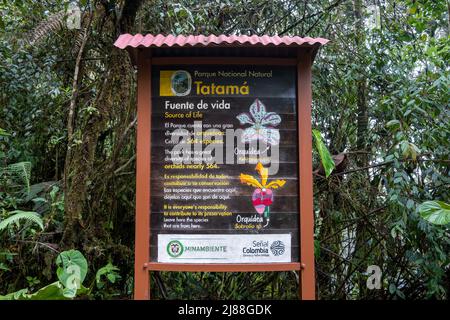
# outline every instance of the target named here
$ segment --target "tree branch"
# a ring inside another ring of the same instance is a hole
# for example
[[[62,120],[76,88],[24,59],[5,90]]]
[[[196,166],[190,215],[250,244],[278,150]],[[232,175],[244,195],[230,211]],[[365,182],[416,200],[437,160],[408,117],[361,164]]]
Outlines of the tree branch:
[[[322,14],[327,11],[329,11],[334,8],[338,6],[344,0],[337,0],[337,1],[329,6],[323,10],[317,12],[308,16],[304,16],[300,19],[281,32],[279,35],[282,35],[290,31],[301,23],[305,20]]]

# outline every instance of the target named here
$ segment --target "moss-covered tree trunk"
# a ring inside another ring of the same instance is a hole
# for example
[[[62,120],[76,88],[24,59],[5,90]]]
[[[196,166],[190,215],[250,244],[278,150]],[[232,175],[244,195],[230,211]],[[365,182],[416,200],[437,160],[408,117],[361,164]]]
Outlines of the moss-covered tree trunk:
[[[65,221],[61,246],[65,248],[80,246],[89,246],[89,242],[97,241],[108,242],[109,236],[104,227],[109,223],[106,213],[111,211],[114,200],[114,194],[108,194],[108,202],[103,198],[106,194],[93,190],[114,185],[114,168],[119,164],[116,148],[123,142],[124,129],[128,127],[133,118],[130,114],[130,78],[133,72],[130,65],[125,65],[126,55],[113,47],[113,43],[119,34],[132,31],[137,11],[143,1],[124,1],[120,16],[105,7],[96,9],[90,16],[92,20],[80,45],[74,72],[72,94],[67,121],[68,145],[65,162],[64,175],[65,207]],[[90,67],[100,71],[95,75],[82,73],[84,63],[91,63]],[[82,58],[96,54],[100,51],[105,54],[96,61]],[[104,145],[99,144],[106,139],[110,140],[109,148],[114,151],[103,152]],[[94,77],[95,87],[88,87]]]

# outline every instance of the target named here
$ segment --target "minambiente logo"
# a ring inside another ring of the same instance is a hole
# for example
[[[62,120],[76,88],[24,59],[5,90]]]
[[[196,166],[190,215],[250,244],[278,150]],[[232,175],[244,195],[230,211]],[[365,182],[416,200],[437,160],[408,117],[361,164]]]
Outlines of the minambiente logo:
[[[184,251],[184,247],[180,241],[176,240],[171,240],[167,245],[167,252],[169,255],[170,256],[176,258],[174,257],[179,257]]]

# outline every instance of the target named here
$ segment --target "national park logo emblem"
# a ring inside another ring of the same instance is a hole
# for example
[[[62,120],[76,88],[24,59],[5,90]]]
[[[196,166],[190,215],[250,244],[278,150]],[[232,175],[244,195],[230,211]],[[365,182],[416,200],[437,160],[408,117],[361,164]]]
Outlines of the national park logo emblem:
[[[191,91],[192,85],[192,78],[189,72],[182,70],[161,70],[160,73],[160,96],[184,96],[188,95]]]

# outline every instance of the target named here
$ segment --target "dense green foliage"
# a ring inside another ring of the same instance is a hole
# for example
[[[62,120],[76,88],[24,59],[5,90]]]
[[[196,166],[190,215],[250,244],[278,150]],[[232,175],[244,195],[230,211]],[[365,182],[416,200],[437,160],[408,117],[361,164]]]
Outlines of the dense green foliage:
[[[0,225],[0,294],[14,293],[7,298],[36,298],[75,297],[77,293],[66,289],[67,265],[81,266],[80,282],[91,284],[79,297],[98,298],[131,297],[133,284],[135,117],[135,73],[127,54],[112,45],[119,34],[126,32],[188,34],[265,34],[319,36],[332,40],[317,55],[313,71],[313,123],[318,151],[314,155],[315,211],[316,221],[315,246],[318,299],[448,299],[450,286],[449,173],[450,111],[449,107],[450,7],[448,0],[314,0],[307,1],[235,0],[130,1],[126,0],[72,1],[81,7],[81,29],[69,29],[64,16],[70,1],[2,0],[0,4]],[[153,296],[159,298],[192,298],[235,299],[262,298],[293,299],[298,293],[298,273],[153,273]],[[369,265],[378,265],[383,272],[381,289],[369,290],[366,285]],[[332,153],[335,167],[330,161],[327,149]]]
[[[58,265],[57,274],[58,281],[50,284],[40,289],[33,293],[29,293],[29,288],[22,289],[8,294],[4,296],[0,295],[0,300],[68,300],[76,297],[81,298],[94,298],[98,297],[105,298],[111,298],[114,296],[109,296],[105,286],[109,283],[114,284],[121,276],[116,272],[118,269],[109,263],[97,271],[95,278],[90,287],[86,288],[83,284],[85,278],[88,270],[88,264],[84,256],[77,250],[62,251],[57,257],[56,264]],[[28,278],[29,285],[39,284],[39,280],[35,278]]]

